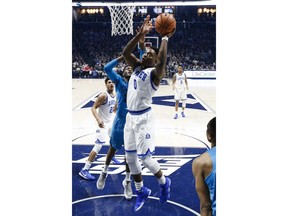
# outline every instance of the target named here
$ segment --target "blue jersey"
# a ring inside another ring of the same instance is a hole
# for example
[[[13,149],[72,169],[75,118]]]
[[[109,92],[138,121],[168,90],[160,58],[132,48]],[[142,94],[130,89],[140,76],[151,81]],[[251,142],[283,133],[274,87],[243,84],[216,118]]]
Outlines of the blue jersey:
[[[124,143],[124,128],[126,121],[126,115],[128,111],[127,108],[126,100],[128,87],[128,82],[127,82],[119,75],[113,70],[113,66],[114,67],[119,63],[117,59],[114,59],[106,65],[105,65],[104,69],[107,74],[108,77],[115,83],[116,93],[117,93],[118,107],[116,113],[116,115],[113,122],[110,140],[110,143],[113,148],[118,150],[121,149],[121,148]]]
[[[213,148],[207,151],[212,161],[212,163],[213,167],[211,172],[205,179],[205,181],[209,189],[210,195],[210,199],[212,203],[212,215],[215,216],[216,216],[216,146],[213,147]]]
[[[113,70],[113,66],[114,68],[118,63],[117,59],[114,59],[106,65],[105,65],[104,69],[107,74],[107,75],[115,84],[117,96],[118,106],[116,113],[116,115],[120,118],[126,118],[127,110],[126,98],[127,96],[128,83],[118,74]]]

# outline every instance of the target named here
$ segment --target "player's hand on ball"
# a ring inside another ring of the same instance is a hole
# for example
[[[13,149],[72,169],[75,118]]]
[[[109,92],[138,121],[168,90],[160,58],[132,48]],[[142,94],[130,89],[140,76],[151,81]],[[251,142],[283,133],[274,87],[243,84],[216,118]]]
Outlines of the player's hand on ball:
[[[162,37],[167,36],[169,39],[176,31],[176,27],[173,31],[167,34],[162,36]]]

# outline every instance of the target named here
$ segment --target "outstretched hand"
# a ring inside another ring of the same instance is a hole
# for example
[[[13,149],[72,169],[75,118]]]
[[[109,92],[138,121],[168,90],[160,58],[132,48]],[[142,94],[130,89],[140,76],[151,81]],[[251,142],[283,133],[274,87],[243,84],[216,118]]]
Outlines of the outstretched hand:
[[[147,15],[147,16],[142,25],[139,31],[141,33],[139,34],[145,35],[149,33],[154,27],[153,28],[152,21],[150,19],[150,15]]]

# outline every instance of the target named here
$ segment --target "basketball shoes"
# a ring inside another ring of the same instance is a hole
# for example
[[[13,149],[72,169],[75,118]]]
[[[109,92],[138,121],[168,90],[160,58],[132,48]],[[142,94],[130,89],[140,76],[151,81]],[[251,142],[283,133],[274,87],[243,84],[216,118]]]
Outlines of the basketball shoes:
[[[83,169],[83,167],[79,173],[80,176],[87,180],[95,180],[95,177],[89,173],[90,172],[86,169]]]
[[[166,177],[166,180],[165,184],[161,185],[160,186],[160,195],[159,200],[161,204],[165,203],[170,197],[170,190],[171,182],[170,178]]]
[[[97,189],[101,190],[105,187],[105,183],[107,176],[108,178],[108,173],[104,173],[102,170],[101,174],[100,174],[96,184],[97,188]]]
[[[126,181],[126,180],[125,178],[122,182],[122,183],[124,190],[124,195],[127,200],[130,200],[131,199],[133,194],[132,190],[131,181]]]
[[[184,119],[185,117],[184,110],[183,112],[182,110],[181,114]]]
[[[144,204],[148,197],[151,193],[151,190],[148,188],[143,186],[140,191],[136,191],[137,196],[136,203],[134,207],[134,210],[135,212],[139,210]]]

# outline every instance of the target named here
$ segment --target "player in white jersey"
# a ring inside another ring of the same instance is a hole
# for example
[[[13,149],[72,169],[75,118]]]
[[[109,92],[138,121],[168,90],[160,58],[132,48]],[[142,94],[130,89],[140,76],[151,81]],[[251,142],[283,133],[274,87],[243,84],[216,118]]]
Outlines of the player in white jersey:
[[[148,197],[151,193],[150,189],[144,186],[141,171],[141,166],[138,160],[138,157],[144,166],[152,173],[156,176],[160,187],[160,203],[164,203],[170,198],[170,190],[171,180],[167,177],[165,177],[157,161],[151,157],[155,150],[155,148],[153,141],[154,137],[153,116],[152,109],[151,111],[152,98],[160,84],[161,79],[164,77],[165,69],[167,58],[167,51],[168,39],[173,35],[175,31],[167,35],[163,36],[159,52],[157,48],[150,47],[146,49],[146,53],[142,55],[142,60],[139,59],[132,53],[140,39],[147,34],[153,27],[150,20],[150,15],[148,15],[145,20],[139,31],[134,38],[130,40],[123,50],[122,54],[127,62],[134,70],[129,81],[127,96],[127,106],[128,112],[126,118],[126,122],[124,130],[124,143],[126,159],[133,177],[135,185],[137,197],[134,209],[136,212],[141,208]]]
[[[181,100],[182,102],[182,110],[181,114],[184,119],[185,117],[184,111],[186,107],[187,94],[188,86],[186,74],[183,71],[183,66],[181,65],[180,64],[177,68],[177,74],[176,72],[173,76],[172,85],[175,95],[174,94],[175,104],[175,114],[174,119],[177,119],[179,115],[178,114],[179,101]]]
[[[116,96],[114,92],[114,84],[109,78],[105,78],[106,91],[100,93],[98,96],[91,109],[92,113],[96,120],[99,127],[96,131],[96,139],[95,144],[89,155],[89,156],[84,166],[78,174],[85,179],[94,181],[95,177],[88,172],[97,155],[101,149],[103,144],[105,144],[106,139],[110,132],[111,128],[112,120],[113,116],[113,112],[115,112],[116,100]]]

